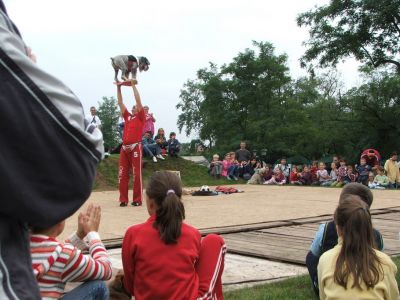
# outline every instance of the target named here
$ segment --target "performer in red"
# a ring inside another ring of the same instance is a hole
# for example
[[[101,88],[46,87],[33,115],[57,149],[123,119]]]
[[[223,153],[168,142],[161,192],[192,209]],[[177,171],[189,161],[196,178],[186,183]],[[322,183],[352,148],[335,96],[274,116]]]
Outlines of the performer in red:
[[[145,114],[142,105],[140,95],[136,87],[136,80],[131,80],[133,90],[136,104],[132,109],[132,113],[129,113],[122,99],[121,85],[117,85],[117,97],[120,110],[125,122],[122,145],[120,153],[119,168],[119,175],[118,173],[120,198],[119,199],[121,208],[127,206],[128,202],[128,195],[129,173],[132,169],[134,183],[133,192],[133,206],[138,206],[142,205],[142,176],[141,172],[142,164],[142,147],[141,143],[142,137],[142,133],[145,120]]]

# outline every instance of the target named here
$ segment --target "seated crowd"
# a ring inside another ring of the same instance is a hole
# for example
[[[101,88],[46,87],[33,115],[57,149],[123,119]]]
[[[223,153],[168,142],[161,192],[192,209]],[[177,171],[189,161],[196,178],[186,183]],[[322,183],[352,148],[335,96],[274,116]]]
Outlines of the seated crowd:
[[[149,109],[148,105],[143,107],[145,114],[145,121],[142,136],[143,155],[151,158],[153,162],[157,162],[157,159],[164,160],[166,155],[177,158],[181,148],[180,142],[176,138],[176,133],[172,131],[169,135],[169,139],[165,136],[165,132],[163,128],[159,128],[156,135],[154,136],[155,133],[154,124],[156,121],[154,117],[153,113],[149,113]],[[122,139],[124,127],[124,123],[122,120],[119,124],[119,133]]]
[[[330,187],[341,187],[352,182],[358,182],[372,189],[378,189],[397,188],[400,183],[400,173],[397,153],[393,152],[390,158],[385,162],[384,166],[380,165],[380,159],[371,159],[372,151],[361,156],[359,164],[354,166],[347,164],[345,160],[338,157],[334,156],[331,163],[327,166],[324,162],[313,161],[311,165],[306,164],[302,165],[288,164],[286,158],[282,158],[278,164],[272,166],[260,161],[247,150],[245,142],[241,142],[239,151],[227,153],[221,162],[219,154],[214,154],[208,170],[209,174],[216,178],[224,177],[229,180],[237,180],[241,177],[249,184],[282,185],[286,184],[301,185],[308,185]]]

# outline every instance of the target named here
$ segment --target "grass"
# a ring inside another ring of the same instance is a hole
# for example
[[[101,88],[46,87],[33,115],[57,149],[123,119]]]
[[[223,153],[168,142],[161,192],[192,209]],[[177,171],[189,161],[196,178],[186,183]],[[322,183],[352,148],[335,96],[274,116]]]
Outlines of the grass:
[[[315,300],[319,299],[315,296],[311,286],[310,280],[308,275],[306,275],[297,277],[277,282],[257,286],[228,292],[224,293],[224,299],[229,300],[304,300]],[[398,270],[400,270],[400,256],[392,259],[397,266]],[[396,277],[398,285],[400,286],[400,271],[398,271]]]
[[[168,157],[163,161],[159,160],[157,163],[153,163],[150,159],[145,159],[145,162],[142,175],[144,184],[146,186],[147,181],[153,172],[163,170],[176,170],[180,171],[182,182],[185,187],[199,187],[203,185],[225,185],[242,184],[246,182],[240,179],[239,181],[230,181],[224,178],[218,179],[211,178],[207,172],[207,167],[199,165],[181,158],[172,158]],[[94,191],[117,190],[118,188],[118,170],[119,154],[115,154],[110,156],[99,164],[93,189]]]

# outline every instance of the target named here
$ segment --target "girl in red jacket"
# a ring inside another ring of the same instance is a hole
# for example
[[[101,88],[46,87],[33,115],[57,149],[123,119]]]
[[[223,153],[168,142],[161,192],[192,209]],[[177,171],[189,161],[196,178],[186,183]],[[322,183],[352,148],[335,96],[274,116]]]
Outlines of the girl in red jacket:
[[[223,299],[221,278],[224,266],[224,259],[226,248],[223,238],[212,234],[202,239],[198,230],[184,223],[185,209],[181,201],[182,191],[181,183],[178,176],[170,172],[163,171],[154,173],[151,178],[146,189],[146,203],[150,218],[144,223],[132,226],[127,231],[124,238],[122,248],[122,259],[124,271],[124,288],[138,300],[155,299],[165,300],[218,299]]]

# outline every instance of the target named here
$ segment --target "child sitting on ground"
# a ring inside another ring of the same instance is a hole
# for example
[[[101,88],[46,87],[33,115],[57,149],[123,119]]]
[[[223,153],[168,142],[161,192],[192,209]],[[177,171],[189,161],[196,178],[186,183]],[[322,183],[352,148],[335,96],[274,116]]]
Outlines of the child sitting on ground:
[[[326,169],[325,163],[321,162],[319,164],[319,169],[316,174],[317,176],[318,181],[313,183],[314,185],[329,186],[333,183],[332,182],[327,170]]]
[[[226,177],[227,179],[228,175],[228,171],[231,164],[230,154],[228,153],[226,154],[225,155],[224,160],[222,162],[222,167],[221,176]]]
[[[312,176],[312,183],[318,182],[317,174],[318,168],[318,161],[313,161],[311,166],[310,168],[310,172]]]
[[[227,178],[229,180],[238,180],[239,172],[239,163],[236,159],[235,152],[231,152],[229,153],[230,157],[230,165],[228,169],[228,173]]]
[[[386,189],[389,185],[389,178],[385,175],[383,171],[384,171],[383,167],[379,166],[376,167],[377,174],[374,179],[374,184],[372,188],[379,189]]]
[[[311,185],[312,183],[312,173],[311,175],[310,168],[306,165],[304,165],[302,170],[301,175],[299,179],[299,183],[297,184],[306,185]]]
[[[343,159],[340,159],[339,162],[339,167],[337,171],[337,177],[336,181],[331,184],[332,187],[339,187],[343,186],[344,182],[344,178],[345,178],[347,174],[347,170],[346,163]]]
[[[330,180],[330,185],[331,185],[335,182],[337,181],[338,173],[337,164],[334,162],[332,162],[331,165],[331,170],[329,175],[331,179]]]
[[[347,168],[347,173],[343,180],[343,185],[345,185],[349,183],[357,181],[356,180],[356,176],[353,172],[353,167],[350,165],[348,165]]]
[[[335,220],[332,220],[320,225],[306,257],[306,264],[311,278],[314,291],[317,295],[319,295],[317,265],[322,254],[331,249],[338,244],[338,237]],[[350,183],[343,188],[339,198],[339,203],[349,195],[353,195],[357,196],[369,206],[367,207],[371,207],[373,202],[373,193],[366,187],[357,183]],[[379,231],[374,229],[374,237],[376,249],[383,251],[384,245],[382,236]]]
[[[296,165],[293,165],[290,173],[289,180],[291,184],[301,184],[300,179],[301,175],[302,174],[298,172],[297,167]]]
[[[264,182],[264,184],[269,185],[284,185],[286,182],[286,178],[283,173],[281,169],[280,168],[276,169],[275,167],[275,171],[274,174],[271,178],[270,180]]]
[[[85,213],[80,213],[78,217],[78,229],[76,233],[69,238],[65,243],[61,242],[56,239],[64,230],[65,220],[49,228],[43,228],[33,227],[30,242],[32,261],[32,266],[39,285],[41,296],[46,299],[58,299],[62,297],[63,300],[92,299],[97,299],[104,300],[108,299],[108,290],[103,280],[110,280],[112,273],[111,263],[106,250],[97,232],[99,228],[101,211],[99,206],[89,205]],[[78,282],[85,282],[65,295],[64,290],[66,283],[71,281]],[[81,250],[89,250],[90,255],[83,255]],[[88,243],[83,240],[86,238]]]
[[[361,158],[360,161],[360,165],[355,167],[358,175],[357,180],[358,183],[362,183],[363,185],[368,186],[368,177],[371,170],[371,165],[370,167],[367,163],[366,165],[366,160],[365,158]]]
[[[399,299],[399,291],[395,276],[398,269],[389,256],[375,249],[375,237],[372,225],[371,216],[368,205],[357,195],[347,195],[341,199],[335,212],[334,217],[337,233],[339,237],[337,245],[332,249],[324,253],[319,260],[318,269],[319,296],[321,300],[336,299],[383,299],[390,300]]]
[[[374,177],[375,177],[373,173],[374,172],[370,172],[369,174],[368,181],[368,187],[372,189],[374,189],[376,185],[374,181]]]
[[[122,247],[122,260],[124,272],[124,288],[136,299],[161,299],[165,300],[188,299],[223,299],[222,286],[222,277],[226,247],[223,239],[219,235],[210,234],[202,239],[198,230],[184,223],[185,211],[182,201],[182,186],[179,177],[173,173],[164,171],[153,173],[145,191],[147,209],[150,216],[145,223],[134,225],[127,229],[124,237]]]
[[[256,169],[254,174],[253,175],[247,183],[250,184],[262,184],[266,181],[270,180],[271,179],[273,174],[271,169],[268,165],[264,168]]]
[[[219,179],[221,177],[222,169],[222,163],[219,159],[219,155],[214,153],[213,158],[209,166],[209,174],[215,178]]]
[[[180,151],[181,144],[180,143],[176,138],[176,136],[175,132],[171,132],[170,134],[170,138],[167,142],[168,151],[168,155],[171,157],[175,157],[177,158]]]

